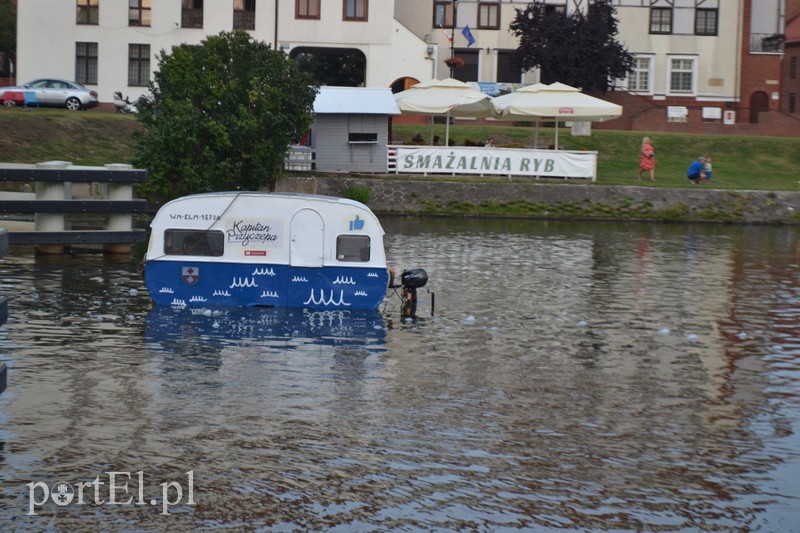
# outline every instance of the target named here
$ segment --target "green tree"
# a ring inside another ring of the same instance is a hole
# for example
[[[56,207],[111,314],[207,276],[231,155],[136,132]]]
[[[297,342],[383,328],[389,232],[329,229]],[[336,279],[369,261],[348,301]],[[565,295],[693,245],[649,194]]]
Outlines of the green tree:
[[[524,9],[516,9],[517,14],[510,25],[511,32],[519,38],[519,46],[514,56],[517,64],[522,70],[540,69],[543,81],[557,81],[581,88],[586,91],[608,91],[615,78],[624,78],[632,69],[634,57],[616,40],[618,29],[615,9],[608,0],[595,0],[590,4],[587,16],[577,10],[568,15],[549,10],[541,3],[532,3]]]
[[[282,51],[273,50],[265,43],[253,40],[245,31],[235,31],[211,36],[196,45],[185,44],[173,47],[171,53],[161,51],[157,70],[149,87],[151,95],[140,100],[137,120],[145,127],[138,136],[134,165],[148,170],[148,179],[141,192],[174,197],[191,193],[231,190],[256,190],[262,187],[273,188],[290,144],[299,140],[312,122],[312,108],[317,89],[309,76],[300,72]]]
[[[9,66],[9,61],[13,61],[15,57],[16,45],[16,11],[10,0],[0,0],[0,56],[5,55],[5,61],[0,61],[0,73],[6,73]]]

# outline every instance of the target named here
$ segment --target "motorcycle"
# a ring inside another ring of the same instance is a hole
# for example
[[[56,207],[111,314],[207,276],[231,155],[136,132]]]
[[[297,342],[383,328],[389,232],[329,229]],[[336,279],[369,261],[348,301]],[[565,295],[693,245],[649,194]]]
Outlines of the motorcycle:
[[[116,109],[117,113],[129,114],[138,112],[138,110],[135,103],[131,102],[128,97],[123,98],[122,93],[118,91],[114,93],[114,102]]]

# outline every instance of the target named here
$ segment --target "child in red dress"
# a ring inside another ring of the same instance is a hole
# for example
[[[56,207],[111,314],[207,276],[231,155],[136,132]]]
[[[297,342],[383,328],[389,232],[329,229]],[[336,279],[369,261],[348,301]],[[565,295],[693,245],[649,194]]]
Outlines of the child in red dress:
[[[641,180],[642,175],[644,171],[649,171],[651,181],[655,181],[655,152],[649,137],[643,137],[639,169],[637,179]]]

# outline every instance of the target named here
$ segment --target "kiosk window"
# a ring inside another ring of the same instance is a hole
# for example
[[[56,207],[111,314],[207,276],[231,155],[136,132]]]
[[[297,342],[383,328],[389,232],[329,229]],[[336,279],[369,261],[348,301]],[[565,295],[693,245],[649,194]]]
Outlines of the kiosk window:
[[[349,143],[377,143],[378,141],[377,133],[359,133],[351,132],[348,136]]]
[[[337,244],[336,257],[338,261],[347,262],[366,262],[370,260],[370,238],[367,236],[353,235],[341,235],[337,237]]]
[[[168,255],[181,255],[218,257],[223,255],[224,249],[224,235],[222,231],[189,230],[183,229],[167,229],[164,235],[164,253]]]

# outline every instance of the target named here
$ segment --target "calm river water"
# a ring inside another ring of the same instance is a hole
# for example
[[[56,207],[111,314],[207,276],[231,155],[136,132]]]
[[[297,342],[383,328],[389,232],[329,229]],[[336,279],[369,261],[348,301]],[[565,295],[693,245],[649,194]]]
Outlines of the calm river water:
[[[0,329],[0,359],[9,365],[9,387],[0,397],[0,531],[176,531],[224,529],[234,531],[800,531],[800,233],[796,228],[437,219],[385,219],[388,258],[397,269],[425,267],[435,296],[435,314],[431,316],[431,293],[422,289],[418,320],[403,324],[396,298],[375,314],[317,313],[252,310],[193,314],[153,308],[134,263],[96,255],[38,258],[22,247],[0,262],[1,289],[10,296],[8,323]]]

